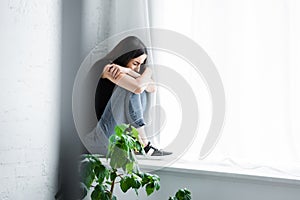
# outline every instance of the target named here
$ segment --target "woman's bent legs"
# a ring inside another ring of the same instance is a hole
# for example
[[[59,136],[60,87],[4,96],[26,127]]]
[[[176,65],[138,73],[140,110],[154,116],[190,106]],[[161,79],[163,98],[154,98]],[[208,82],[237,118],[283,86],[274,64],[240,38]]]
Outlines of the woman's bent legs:
[[[133,121],[129,124],[132,124],[138,130],[139,134],[139,142],[145,146],[148,144],[148,140],[146,136],[144,125],[145,125],[144,113],[146,109],[147,103],[147,99],[146,92],[144,92],[140,94],[132,94],[130,99],[129,106],[129,118]]]
[[[97,153],[106,154],[107,149],[108,145],[108,138],[114,133],[114,129],[116,125],[124,123],[126,124],[130,124],[135,127],[138,131],[140,136],[140,142],[145,145],[148,143],[145,133],[144,126],[146,123],[144,119],[144,114],[147,104],[147,96],[146,92],[139,94],[135,94],[117,86],[110,100],[107,105],[101,118],[97,124],[97,126],[94,131],[87,135],[86,139],[87,139],[86,143],[91,143],[86,145],[87,149],[92,153]]]

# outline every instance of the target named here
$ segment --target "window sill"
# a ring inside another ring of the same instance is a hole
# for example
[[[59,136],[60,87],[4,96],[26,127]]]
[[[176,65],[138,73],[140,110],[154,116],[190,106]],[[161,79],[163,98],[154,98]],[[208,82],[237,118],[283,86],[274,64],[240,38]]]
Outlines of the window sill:
[[[176,173],[186,174],[199,175],[219,177],[238,179],[250,180],[263,182],[267,182],[297,185],[300,186],[300,176],[295,176],[286,174],[282,172],[269,169],[262,168],[254,169],[243,169],[236,167],[228,165],[223,165],[205,162],[203,161],[194,161],[178,160],[175,162],[170,164],[170,160],[168,163],[168,159],[152,160],[143,159],[139,159],[139,163],[141,170],[146,171],[156,171]]]

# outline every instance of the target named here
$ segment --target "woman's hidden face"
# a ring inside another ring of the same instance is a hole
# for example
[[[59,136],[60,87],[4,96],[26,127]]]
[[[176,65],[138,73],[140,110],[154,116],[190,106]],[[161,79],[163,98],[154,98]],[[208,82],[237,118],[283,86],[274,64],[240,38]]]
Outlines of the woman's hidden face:
[[[131,60],[128,62],[127,67],[137,72],[141,71],[140,70],[140,67],[144,62],[146,60],[147,56],[146,54],[142,54],[142,55],[136,58],[131,59]]]

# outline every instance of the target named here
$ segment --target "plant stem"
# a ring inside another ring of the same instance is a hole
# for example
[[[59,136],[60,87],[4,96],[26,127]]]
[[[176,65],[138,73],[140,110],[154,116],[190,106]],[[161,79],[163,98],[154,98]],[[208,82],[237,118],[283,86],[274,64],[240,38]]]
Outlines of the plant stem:
[[[112,182],[111,186],[110,195],[110,200],[112,200],[114,187],[115,183],[115,181],[116,177]]]

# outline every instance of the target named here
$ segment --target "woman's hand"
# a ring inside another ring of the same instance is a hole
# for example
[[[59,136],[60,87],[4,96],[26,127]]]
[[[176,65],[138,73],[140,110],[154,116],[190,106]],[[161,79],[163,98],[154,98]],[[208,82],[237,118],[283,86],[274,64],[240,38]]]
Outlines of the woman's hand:
[[[156,88],[157,89],[154,81],[151,79],[151,82],[147,85],[146,90],[147,92],[151,93],[156,92]]]

